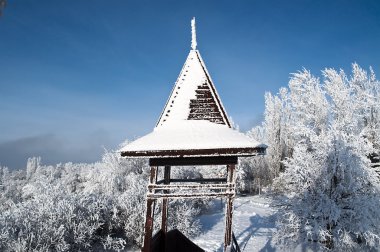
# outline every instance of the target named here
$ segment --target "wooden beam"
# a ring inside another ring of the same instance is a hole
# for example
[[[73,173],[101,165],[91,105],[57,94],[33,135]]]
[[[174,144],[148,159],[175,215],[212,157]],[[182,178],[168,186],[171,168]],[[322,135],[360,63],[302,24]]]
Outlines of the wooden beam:
[[[152,236],[153,228],[153,215],[154,209],[152,209],[153,205],[154,199],[147,197],[146,202],[145,224],[144,229],[144,238],[142,251],[145,252],[150,252],[150,244]],[[150,184],[154,184],[157,170],[157,167],[151,165],[150,170]],[[148,188],[148,194],[153,192],[152,191],[154,190]]]
[[[146,157],[155,158],[155,157],[159,158],[192,157],[211,157],[209,158],[218,157],[230,157],[228,156],[237,157],[263,155],[266,153],[266,147],[257,147],[255,148],[228,148],[206,149],[201,149],[179,150],[157,150],[135,151],[125,151],[121,152],[121,156],[126,157]],[[197,165],[202,165],[201,163]]]
[[[227,202],[225,220],[225,234],[224,247],[224,251],[231,245],[232,235],[232,225],[233,205],[233,199],[235,195],[235,188],[234,186],[229,189],[230,194],[227,198]],[[235,183],[235,165],[227,165],[227,177],[228,183],[233,184]]]
[[[163,232],[165,236],[167,232],[167,224],[168,206],[168,198],[163,198],[162,203],[162,216],[161,229]],[[165,166],[164,169],[164,185],[169,186],[170,182],[170,178],[171,168],[170,166]],[[169,193],[169,191],[168,190],[164,190],[163,193]]]
[[[144,235],[144,239],[142,251],[145,252],[150,252],[150,244],[152,236],[153,227],[152,206],[154,199],[150,199],[148,198],[146,202],[146,215],[145,222]]]
[[[163,158],[150,158],[148,163],[152,166],[187,166],[208,165],[218,165],[237,164],[238,160],[237,156],[228,156],[224,157],[185,157]]]
[[[228,184],[224,183],[225,184],[195,184],[185,185],[181,184],[161,185],[148,185],[148,188],[154,190],[162,190],[181,189],[196,189],[200,190],[205,189],[227,189],[232,186],[232,184]]]
[[[150,169],[150,179],[149,177],[150,181],[149,179],[150,184],[155,184],[155,180],[157,171],[157,167],[153,166],[151,166]]]
[[[203,179],[171,179],[170,182],[177,183],[198,183],[202,184],[213,183],[226,183],[227,181],[227,179],[225,178],[213,178],[205,179],[201,178]]]
[[[236,194],[235,193],[229,192],[218,192],[216,193],[210,192],[206,193],[188,193],[190,194],[182,193],[167,193],[169,194],[161,193],[147,194],[147,198],[151,199],[170,198],[208,198],[227,197],[232,197]]]
[[[173,183],[198,183],[202,184],[215,183],[225,183],[227,182],[227,178],[209,178],[205,179],[201,178],[202,179],[170,179],[170,182]],[[157,181],[156,184],[163,184],[164,182],[163,178],[162,180]]]

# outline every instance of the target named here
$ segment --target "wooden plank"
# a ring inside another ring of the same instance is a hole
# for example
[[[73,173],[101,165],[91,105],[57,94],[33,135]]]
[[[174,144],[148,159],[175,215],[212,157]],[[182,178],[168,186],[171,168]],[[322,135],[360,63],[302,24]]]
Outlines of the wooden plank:
[[[235,196],[235,190],[231,188],[229,191],[233,196],[229,196],[227,199],[226,213],[225,216],[225,234],[224,247],[224,251],[226,251],[226,248],[231,245],[232,235],[232,225],[233,205],[233,200],[234,194]],[[235,165],[227,165],[227,177],[228,183],[234,183],[235,181]]]
[[[209,85],[212,91],[215,96],[216,102],[221,111],[223,115],[223,119],[224,119],[228,127],[231,128],[231,127],[226,111],[225,111],[220,99],[219,98],[214,86],[213,82],[211,80],[210,76],[209,76],[207,71],[203,65],[204,64],[201,64],[203,70],[205,74]],[[202,61],[200,57],[197,52],[197,57],[199,61],[200,62],[202,63]]]
[[[157,171],[157,167],[155,166],[151,166],[150,169],[150,184],[154,184],[155,182],[156,175]]]
[[[170,182],[175,183],[198,183],[202,184],[215,183],[226,183],[227,181],[227,179],[225,178],[209,178],[205,179],[201,178],[203,179],[170,179]],[[156,185],[157,184],[163,184],[164,182],[163,178],[162,180],[157,181]]]
[[[164,184],[166,184],[166,185],[170,184],[170,179],[171,167],[167,165],[166,165],[164,169]]]
[[[174,183],[176,182],[179,183],[188,183],[188,182],[204,184],[211,183],[226,183],[227,181],[227,179],[225,178],[213,178],[205,179],[201,178],[203,179],[171,179],[170,181]]]
[[[162,214],[161,229],[165,235],[167,232],[167,224],[168,206],[168,198],[163,198],[162,203],[162,210],[161,208]],[[164,186],[169,186],[170,182],[170,178],[171,168],[170,166],[165,166],[164,169]],[[169,191],[165,189],[163,193],[169,193]]]
[[[184,157],[162,158],[150,158],[148,163],[152,166],[185,166],[206,165],[220,165],[233,164],[237,164],[238,160],[237,156],[227,156],[225,157],[218,156],[214,157]]]
[[[216,105],[215,103],[190,103],[189,106],[190,109],[195,108],[211,108],[215,109],[219,111],[219,109]]]
[[[152,209],[154,201],[156,200],[152,199],[149,199],[147,196],[146,203],[145,216],[144,237],[142,252],[150,252],[150,244],[152,236],[153,228],[153,217],[154,209]],[[151,185],[154,185],[156,180],[157,167],[155,166],[151,166],[150,169],[150,176],[149,180]],[[153,192],[152,191],[154,190],[148,188],[148,194]]]
[[[226,189],[230,188],[233,184],[195,184],[189,185],[177,184],[173,184],[171,185],[148,185],[148,188],[151,190],[162,190],[181,189],[201,189],[199,190],[206,189]]]
[[[232,197],[228,197],[227,200],[226,212],[225,217],[225,234],[224,245],[225,249],[229,246],[231,245],[232,225],[232,219],[233,203],[233,199]]]
[[[142,251],[145,252],[150,252],[150,244],[152,236],[153,227],[152,206],[154,200],[152,199],[147,198],[146,207],[146,215],[145,222],[144,235],[144,239]]]
[[[151,199],[170,198],[207,198],[226,197],[231,197],[235,196],[235,193],[229,192],[221,192],[217,193],[210,192],[206,193],[188,193],[190,194],[182,193],[167,193],[169,194],[161,193],[151,193],[147,194],[147,198]]]

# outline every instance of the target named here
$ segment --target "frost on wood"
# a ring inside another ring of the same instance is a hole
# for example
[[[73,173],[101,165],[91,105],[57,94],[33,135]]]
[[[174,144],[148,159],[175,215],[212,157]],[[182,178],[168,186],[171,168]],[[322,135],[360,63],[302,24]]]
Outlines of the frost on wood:
[[[224,124],[223,116],[216,103],[212,95],[210,88],[207,84],[207,81],[203,84],[198,86],[196,90],[195,89],[196,95],[196,99],[190,99],[189,107],[190,109],[187,120],[206,120],[218,124]]]

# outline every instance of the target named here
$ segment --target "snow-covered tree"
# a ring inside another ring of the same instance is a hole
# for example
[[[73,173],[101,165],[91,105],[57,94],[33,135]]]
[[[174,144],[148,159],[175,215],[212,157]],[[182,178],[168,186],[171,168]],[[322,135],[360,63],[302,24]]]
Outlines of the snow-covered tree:
[[[279,97],[273,96],[269,93],[266,93],[265,98],[265,118],[264,127],[266,131],[266,137],[268,146],[267,151],[267,155],[268,165],[274,175],[274,176],[278,176],[281,169],[282,152],[283,149],[281,136],[282,126],[282,106],[281,101]]]
[[[256,157],[239,158],[239,165],[237,169],[237,191],[244,193],[261,193],[262,188],[270,184],[275,174],[268,168],[267,158],[264,156],[254,156]],[[262,143],[266,143],[266,131],[264,127],[260,126],[256,126],[246,133],[247,136],[253,139]]]
[[[380,192],[379,181],[371,165],[370,154],[377,152],[374,138],[379,138],[378,129],[375,122],[379,119],[371,116],[378,106],[367,99],[379,101],[379,94],[370,90],[377,90],[380,83],[376,81],[373,74],[369,75],[362,69],[354,63],[352,77],[347,77],[343,71],[338,72],[332,69],[323,70],[323,83],[313,76],[306,70],[294,75],[289,84],[290,103],[292,118],[291,124],[294,131],[291,136],[296,142],[292,155],[283,162],[285,170],[275,182],[281,185],[287,193],[288,199],[279,219],[279,230],[276,237],[278,241],[288,246],[292,242],[310,242],[318,244],[321,249],[352,250],[374,249],[380,245]],[[369,132],[375,136],[369,138]],[[370,124],[368,117],[372,120]]]
[[[290,105],[291,101],[291,96],[286,88],[281,88],[278,96],[274,96],[270,93],[266,93],[265,98],[265,119],[263,125],[265,132],[265,142],[268,146],[267,151],[266,160],[268,164],[268,169],[272,176],[277,177],[284,168],[282,162],[285,158],[291,156],[292,154],[294,143],[294,137],[291,123],[292,123],[294,114],[292,113]]]
[[[101,161],[91,164],[77,164],[69,163],[52,166],[41,165],[41,158],[29,158],[26,170],[9,172],[7,168],[0,167],[0,251],[81,251],[109,249],[118,251],[128,247],[141,245],[144,223],[145,201],[146,188],[149,172],[149,167],[146,159],[123,159],[118,153],[106,151]],[[180,213],[171,212],[170,220],[182,231],[189,234],[196,234],[199,230],[199,223],[194,220],[204,202],[192,201],[186,201],[186,203],[171,203],[170,207],[174,208]],[[188,170],[188,176],[193,176],[194,171]],[[186,174],[186,170],[181,170],[182,175]]]

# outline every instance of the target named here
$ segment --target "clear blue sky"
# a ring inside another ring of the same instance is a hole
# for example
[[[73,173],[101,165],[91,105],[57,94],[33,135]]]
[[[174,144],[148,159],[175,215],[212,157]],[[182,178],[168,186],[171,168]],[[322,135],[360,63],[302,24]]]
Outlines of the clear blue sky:
[[[116,148],[120,142],[148,133],[154,126],[190,49],[190,20],[195,15],[197,22],[198,46],[229,115],[244,131],[261,122],[264,108],[264,94],[268,91],[276,94],[280,86],[286,86],[291,73],[306,68],[318,76],[324,67],[342,68],[348,72],[353,61],[366,68],[370,66],[380,75],[380,1],[313,1],[309,0],[299,1],[145,1],[113,0],[108,1],[88,0],[9,0],[0,21],[0,164],[12,168],[24,168],[27,156],[41,156],[44,163],[96,161],[100,158],[104,148]]]

